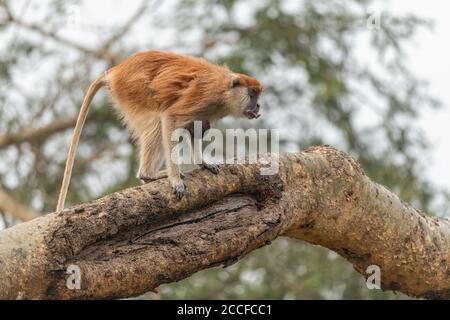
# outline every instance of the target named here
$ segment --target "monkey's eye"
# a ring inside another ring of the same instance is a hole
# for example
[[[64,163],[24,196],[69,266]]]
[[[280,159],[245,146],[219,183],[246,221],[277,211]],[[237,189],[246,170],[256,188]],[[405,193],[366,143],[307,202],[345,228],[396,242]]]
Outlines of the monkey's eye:
[[[240,79],[238,78],[234,78],[232,82],[232,88],[236,88],[237,87],[240,85]]]
[[[258,91],[256,89],[252,88],[248,88],[248,92],[250,96],[256,96],[258,95]]]

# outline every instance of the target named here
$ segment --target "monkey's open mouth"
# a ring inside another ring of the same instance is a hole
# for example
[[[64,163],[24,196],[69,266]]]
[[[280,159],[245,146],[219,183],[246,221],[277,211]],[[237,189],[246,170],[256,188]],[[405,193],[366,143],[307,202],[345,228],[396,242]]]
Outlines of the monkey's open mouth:
[[[257,119],[262,115],[259,113],[260,105],[258,104],[257,103],[255,108],[248,109],[244,111],[244,115],[249,119]]]
[[[248,110],[247,109],[244,113],[245,116],[249,119],[257,119],[262,115],[256,111]]]

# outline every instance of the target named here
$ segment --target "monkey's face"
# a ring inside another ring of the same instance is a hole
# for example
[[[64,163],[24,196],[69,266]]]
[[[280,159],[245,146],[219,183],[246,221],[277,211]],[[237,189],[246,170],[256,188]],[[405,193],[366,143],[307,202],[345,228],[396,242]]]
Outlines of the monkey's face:
[[[263,90],[259,83],[256,79],[244,75],[240,75],[240,76],[232,80],[231,97],[232,101],[231,105],[233,109],[231,113],[237,117],[245,117],[249,119],[257,119],[262,115],[258,112],[260,111],[260,106],[258,102],[260,96]]]
[[[259,113],[260,107],[258,101],[260,94],[260,92],[256,89],[252,87],[248,87],[247,89],[248,93],[249,101],[244,109],[243,114],[249,119],[257,119],[262,115]]]

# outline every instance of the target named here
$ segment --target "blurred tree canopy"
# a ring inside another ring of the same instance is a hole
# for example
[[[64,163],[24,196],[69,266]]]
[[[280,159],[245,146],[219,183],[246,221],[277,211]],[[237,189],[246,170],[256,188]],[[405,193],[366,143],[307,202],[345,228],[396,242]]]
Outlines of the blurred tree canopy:
[[[413,16],[393,16],[386,12],[375,12],[370,9],[383,0],[291,0],[246,1],[242,0],[215,0],[127,1],[132,8],[129,17],[111,14],[120,10],[120,2],[104,1],[93,5],[97,11],[88,10],[88,1],[4,1],[0,2],[0,166],[0,191],[6,192],[18,202],[43,213],[54,211],[73,123],[87,87],[95,76],[131,53],[144,50],[169,50],[204,57],[214,62],[227,64],[233,70],[247,73],[260,79],[267,89],[262,101],[262,117],[256,126],[280,129],[281,151],[292,151],[319,144],[332,144],[351,154],[360,161],[369,176],[393,190],[404,200],[429,211],[436,191],[421,174],[423,153],[428,144],[415,122],[421,110],[438,106],[437,102],[426,93],[425,83],[411,72],[404,47],[419,28],[429,26],[428,22]],[[400,295],[367,289],[364,282],[343,259],[325,249],[282,239],[226,269],[207,270],[176,284],[164,286],[154,298],[309,298],[313,299],[404,298]],[[135,177],[137,169],[134,146],[114,113],[105,94],[96,98],[81,139],[67,202],[70,206],[139,183]],[[0,207],[4,225],[15,223],[14,213]],[[255,123],[226,120],[220,126],[245,127]],[[367,23],[375,17],[375,23]]]

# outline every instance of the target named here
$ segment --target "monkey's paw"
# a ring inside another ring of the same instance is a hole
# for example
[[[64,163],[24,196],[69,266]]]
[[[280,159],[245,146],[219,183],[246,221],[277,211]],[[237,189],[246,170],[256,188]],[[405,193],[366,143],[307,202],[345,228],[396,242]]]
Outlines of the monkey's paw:
[[[219,166],[215,164],[205,163],[204,163],[200,166],[203,168],[213,173],[214,174],[218,174],[220,171]]]
[[[153,179],[153,178],[141,175],[140,174],[137,178],[141,180],[141,183],[146,184],[156,180],[157,179]]]
[[[168,177],[167,170],[163,170],[151,175],[147,175],[139,174],[138,173],[137,178],[141,180],[141,182],[145,184],[148,183]],[[180,171],[180,176],[181,178],[185,178],[185,174],[181,172]]]
[[[172,188],[175,195],[178,200],[179,200],[185,195],[186,191],[186,187],[183,181],[182,180],[178,180],[174,182],[172,182]]]

